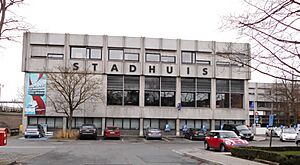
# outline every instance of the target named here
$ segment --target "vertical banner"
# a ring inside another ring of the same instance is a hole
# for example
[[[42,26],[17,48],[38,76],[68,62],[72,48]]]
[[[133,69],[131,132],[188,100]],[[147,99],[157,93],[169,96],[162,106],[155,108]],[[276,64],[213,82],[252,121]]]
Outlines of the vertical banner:
[[[45,107],[46,99],[46,75],[42,73],[27,73],[26,80],[26,95],[25,106],[26,104],[25,111],[25,115],[44,115],[45,113],[46,105]]]

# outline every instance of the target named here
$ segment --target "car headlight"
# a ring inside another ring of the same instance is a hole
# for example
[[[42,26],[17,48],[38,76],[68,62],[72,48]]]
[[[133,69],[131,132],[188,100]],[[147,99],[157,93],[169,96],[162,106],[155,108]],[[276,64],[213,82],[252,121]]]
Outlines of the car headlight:
[[[243,134],[241,133],[239,133],[239,136],[243,136]]]
[[[254,136],[253,132],[252,134],[251,132],[251,136]]]
[[[225,141],[225,144],[230,145],[233,143],[229,141]]]

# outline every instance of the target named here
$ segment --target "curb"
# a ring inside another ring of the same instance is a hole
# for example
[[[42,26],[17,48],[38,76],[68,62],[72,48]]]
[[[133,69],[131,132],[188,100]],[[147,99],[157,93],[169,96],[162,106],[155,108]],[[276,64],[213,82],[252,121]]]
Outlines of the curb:
[[[226,165],[218,162],[211,161],[206,159],[200,158],[196,156],[194,156],[191,154],[187,153],[183,153],[184,156],[187,156],[191,158],[202,162],[205,163],[212,165]]]

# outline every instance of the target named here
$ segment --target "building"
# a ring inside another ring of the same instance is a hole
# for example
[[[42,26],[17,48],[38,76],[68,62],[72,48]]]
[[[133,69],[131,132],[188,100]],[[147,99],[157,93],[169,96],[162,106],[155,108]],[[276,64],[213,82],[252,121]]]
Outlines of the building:
[[[67,124],[66,118],[60,114],[55,113],[45,95],[50,92],[45,85],[47,80],[46,76],[40,77],[41,73],[52,72],[54,67],[63,66],[78,70],[87,68],[96,75],[103,78],[105,100],[103,102],[89,103],[85,104],[87,111],[78,111],[75,115],[75,121],[72,127],[77,127],[84,123],[93,123],[103,131],[106,125],[114,125],[119,127],[125,132],[142,136],[144,128],[151,127],[158,127],[163,129],[167,122],[172,128],[171,134],[179,135],[181,127],[185,124],[189,127],[193,127],[209,129],[219,129],[223,123],[240,123],[249,124],[248,80],[250,79],[250,68],[235,63],[221,55],[230,55],[243,59],[250,55],[250,45],[242,43],[229,43],[210,41],[133,37],[97,35],[60,34],[44,33],[29,33],[24,33],[22,70],[25,74],[25,95],[32,102],[25,100],[23,123],[24,125],[38,123],[47,123],[49,129],[62,128]],[[46,91],[29,92],[32,87],[28,87],[34,78],[36,82],[42,78],[44,85],[38,84],[38,88],[44,87]],[[42,111],[35,111],[36,103],[32,99],[35,92],[40,94],[39,98],[45,102],[42,107]]]

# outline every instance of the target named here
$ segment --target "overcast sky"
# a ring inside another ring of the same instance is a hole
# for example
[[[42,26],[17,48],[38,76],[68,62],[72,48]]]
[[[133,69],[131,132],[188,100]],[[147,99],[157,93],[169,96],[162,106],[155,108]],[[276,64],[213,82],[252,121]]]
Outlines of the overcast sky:
[[[196,0],[83,0],[25,0],[25,5],[15,11],[27,19],[25,20],[35,27],[30,31],[37,32],[60,33],[91,34],[121,36],[169,38],[174,39],[178,38],[192,40],[239,42],[248,42],[239,38],[235,32],[228,32],[220,30],[222,22],[221,16],[231,13],[238,13],[243,11],[242,0],[216,0],[212,1]],[[0,100],[11,100],[17,97],[17,91],[23,87],[24,83],[24,75],[21,71],[22,43],[3,43],[1,40],[1,46],[5,47],[0,49],[0,84],[4,84],[1,94]],[[266,82],[272,81],[256,74],[252,74],[253,81]]]

